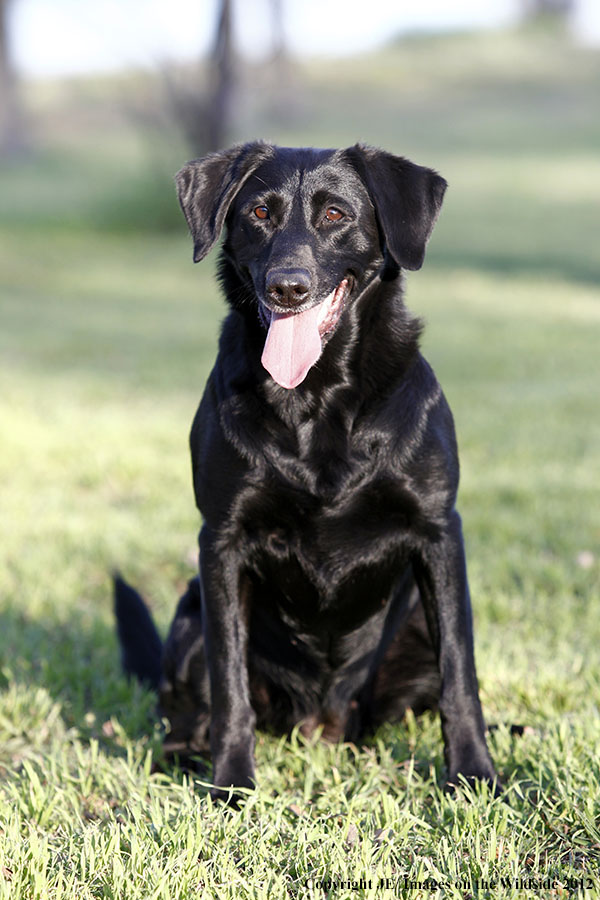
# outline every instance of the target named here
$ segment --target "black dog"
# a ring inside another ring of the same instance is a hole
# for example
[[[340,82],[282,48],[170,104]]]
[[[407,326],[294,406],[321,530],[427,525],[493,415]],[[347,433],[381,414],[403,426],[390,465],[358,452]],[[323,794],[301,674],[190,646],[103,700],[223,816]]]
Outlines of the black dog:
[[[420,325],[402,304],[402,268],[419,269],[447,184],[436,172],[361,144],[345,150],[288,149],[256,142],[190,162],[177,176],[180,201],[194,241],[194,261],[204,258],[226,227],[219,276],[231,310],[223,325],[219,354],[192,427],[191,444],[196,501],[204,521],[200,536],[200,573],[180,602],[160,664],[158,638],[140,597],[117,580],[117,611],[126,669],[160,687],[160,708],[172,724],[165,749],[184,758],[211,750],[215,796],[228,796],[226,788],[254,785],[254,726],[286,733],[299,723],[306,734],[320,726],[323,738],[355,740],[383,722],[439,705],[449,783],[456,783],[458,775],[495,782],[496,777],[486,744],[474,663],[471,613],[460,519],[455,507],[459,471],[453,419],[437,380],[418,348]]]

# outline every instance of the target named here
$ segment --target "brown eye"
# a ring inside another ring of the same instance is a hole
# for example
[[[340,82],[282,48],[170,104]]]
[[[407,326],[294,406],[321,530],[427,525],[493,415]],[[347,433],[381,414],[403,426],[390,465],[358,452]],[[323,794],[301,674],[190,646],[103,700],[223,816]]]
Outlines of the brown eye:
[[[326,220],[330,222],[335,222],[340,221],[343,217],[343,213],[335,207],[331,207],[327,209],[325,216]]]
[[[256,217],[262,220],[265,220],[269,218],[269,209],[265,206],[259,206],[254,209],[254,213]]]

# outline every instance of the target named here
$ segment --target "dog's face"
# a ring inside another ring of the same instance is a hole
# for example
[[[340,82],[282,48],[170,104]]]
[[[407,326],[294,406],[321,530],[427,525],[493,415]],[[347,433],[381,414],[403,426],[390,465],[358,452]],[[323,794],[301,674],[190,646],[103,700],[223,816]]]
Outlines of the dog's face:
[[[326,152],[284,150],[258,167],[249,177],[234,200],[227,218],[228,233],[224,251],[245,282],[251,282],[260,317],[267,331],[262,360],[265,367],[282,386],[292,388],[301,382],[334,332],[346,306],[361,289],[365,281],[383,263],[375,214],[367,189],[355,170],[336,153]]]
[[[195,242],[194,261],[202,259],[218,238],[224,222],[228,228],[223,252],[239,276],[246,297],[251,295],[266,333],[262,363],[281,386],[292,389],[302,382],[336,328],[346,308],[372,278],[385,268],[397,275],[398,267],[420,268],[426,244],[440,209],[446,183],[436,173],[384,152],[357,145],[344,151],[280,148],[255,142],[189,163],[177,176],[180,200]]]
[[[333,327],[343,304],[376,256],[380,256],[377,226],[374,210],[365,186],[353,168],[342,162],[339,155],[326,151],[293,151],[282,149],[271,159],[261,164],[246,181],[234,201],[227,219],[228,233],[225,251],[243,277],[250,277],[263,318],[269,322],[272,314],[299,314],[315,306],[323,306],[327,298],[337,297],[334,304],[329,299],[322,313],[320,331],[324,337]]]

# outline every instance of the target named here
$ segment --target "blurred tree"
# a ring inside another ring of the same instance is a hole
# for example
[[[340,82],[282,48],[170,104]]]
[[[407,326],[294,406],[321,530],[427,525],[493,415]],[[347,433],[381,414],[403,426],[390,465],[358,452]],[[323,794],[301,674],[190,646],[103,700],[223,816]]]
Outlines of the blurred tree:
[[[282,0],[270,0],[273,42],[273,51],[272,56],[274,63],[287,58],[286,48],[283,12],[283,4]]]
[[[299,95],[295,67],[289,54],[285,35],[284,14],[284,0],[270,0],[271,46],[271,51],[268,68],[269,72],[269,103],[272,114],[277,123],[284,123],[288,124],[298,117],[299,107]]]
[[[209,149],[214,150],[222,147],[227,140],[231,125],[233,98],[235,87],[232,10],[232,0],[220,0],[216,32],[212,55],[211,75],[212,79],[211,95],[209,99],[207,130]]]
[[[223,147],[229,141],[236,84],[233,39],[233,0],[218,0],[215,35],[211,52],[208,59],[207,86],[203,88],[196,79],[187,79],[183,82],[174,79],[170,73],[165,73],[166,83],[171,109],[193,153],[200,155]]]
[[[269,0],[270,42],[265,28],[264,56],[259,65],[247,63],[240,78],[241,63],[235,50],[234,33],[234,0],[216,0],[217,14],[212,48],[204,66],[199,66],[198,74],[188,68],[171,68],[163,71],[169,109],[192,152],[199,155],[222,148],[233,139],[235,110],[250,99],[250,106],[258,100],[262,109],[268,109],[274,123],[288,123],[297,117],[300,104],[295,68],[287,48],[284,23],[285,0]]]
[[[536,19],[549,16],[558,16],[566,18],[569,15],[574,12],[576,5],[576,0],[522,0],[522,6],[525,18],[530,19]]]
[[[0,155],[5,156],[11,156],[23,151],[26,147],[24,116],[21,104],[21,100],[11,56],[11,48],[9,28],[9,6],[12,0],[0,0]]]

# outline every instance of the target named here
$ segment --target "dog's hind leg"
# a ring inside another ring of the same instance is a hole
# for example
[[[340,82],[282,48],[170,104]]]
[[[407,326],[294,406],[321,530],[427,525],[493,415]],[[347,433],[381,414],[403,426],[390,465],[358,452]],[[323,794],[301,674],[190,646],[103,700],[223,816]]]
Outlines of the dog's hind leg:
[[[191,768],[190,757],[200,754],[205,755],[208,750],[208,729],[210,709],[208,679],[205,661],[199,581],[197,577],[191,580],[185,593],[181,598],[164,647],[144,600],[119,574],[114,577],[114,599],[123,670],[158,693],[158,713],[169,721],[169,730],[165,737],[164,750],[167,757],[177,757],[181,764]]]
[[[400,721],[409,708],[417,715],[428,709],[437,708],[440,692],[440,678],[436,655],[430,637],[422,604],[419,600],[405,622],[401,625],[389,646],[375,676],[372,688],[372,726],[376,728],[387,721]]]
[[[195,768],[189,758],[196,755],[206,756],[209,750],[210,690],[206,661],[202,620],[201,596],[199,580],[196,576],[188,584],[187,592],[181,597],[163,651],[163,673],[159,693],[159,712],[170,721],[170,730],[165,737],[164,750],[168,756],[176,757],[181,764],[189,768]]]
[[[440,677],[436,656],[428,629],[421,597],[411,569],[407,569],[402,581],[396,588],[395,599],[390,608],[380,647],[374,660],[370,678],[351,702],[345,732],[345,739],[354,742],[374,733],[382,724],[400,722],[409,709],[417,716],[428,709],[436,709],[440,693]]]
[[[417,716],[427,709],[436,709],[440,694],[440,676],[436,657],[427,626],[423,605],[419,599],[406,620],[397,631],[376,671],[371,687],[369,718],[370,730],[374,730],[385,722],[399,722],[409,708]]]

